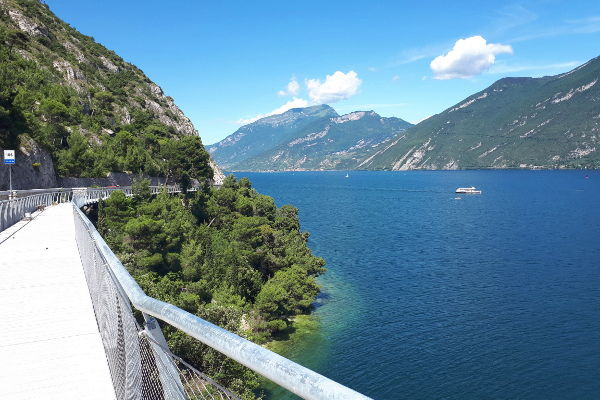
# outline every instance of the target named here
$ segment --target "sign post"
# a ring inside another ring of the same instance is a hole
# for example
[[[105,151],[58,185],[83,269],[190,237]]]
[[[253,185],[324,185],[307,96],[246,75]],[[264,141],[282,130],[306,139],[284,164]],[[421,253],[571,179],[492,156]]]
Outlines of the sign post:
[[[12,170],[11,168],[14,163],[15,165],[15,150],[4,150],[4,164],[9,166],[9,191],[12,192]]]

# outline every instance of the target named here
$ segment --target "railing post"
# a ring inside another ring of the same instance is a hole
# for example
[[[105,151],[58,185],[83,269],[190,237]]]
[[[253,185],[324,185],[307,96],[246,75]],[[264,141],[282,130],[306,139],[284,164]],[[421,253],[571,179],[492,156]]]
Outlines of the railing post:
[[[157,367],[159,371],[159,376],[166,399],[171,400],[187,400],[185,390],[180,378],[179,372],[171,357],[166,354],[164,349],[168,349],[168,345],[161,330],[157,320],[153,317],[145,313],[142,313],[145,322],[143,331],[151,340],[147,341],[153,352],[155,358],[157,358]]]

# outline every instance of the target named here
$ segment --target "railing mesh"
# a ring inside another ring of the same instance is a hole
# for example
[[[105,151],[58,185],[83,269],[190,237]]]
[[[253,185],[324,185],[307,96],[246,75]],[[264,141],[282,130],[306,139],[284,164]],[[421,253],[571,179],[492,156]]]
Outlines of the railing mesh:
[[[133,313],[131,304],[112,273],[106,261],[99,250],[80,213],[75,212],[75,227],[76,239],[96,318],[105,351],[117,400],[155,400],[238,399],[235,395],[173,354],[169,350],[152,339],[138,323]]]
[[[127,196],[133,196],[133,191],[132,187],[120,187],[116,188],[77,188],[43,189],[10,191],[0,191],[0,232],[6,229],[24,218],[27,213],[31,213],[38,209],[60,203],[73,201],[78,207],[82,207],[91,203],[95,203],[110,196],[114,191],[121,191]],[[168,193],[177,193],[181,191],[178,186],[149,186],[151,194],[157,194],[164,190]],[[191,192],[198,190],[198,187],[192,187],[187,190]]]
[[[142,399],[142,381],[141,352],[138,337],[139,330],[128,300],[120,292],[120,288],[111,275],[110,270],[94,242],[80,216],[76,212],[75,217],[75,225],[76,239],[98,326],[105,351],[117,399]]]
[[[217,383],[208,376],[199,371],[182,359],[172,354],[169,349],[162,346],[152,339],[145,332],[140,335],[141,341],[142,357],[144,361],[143,365],[151,367],[155,369],[146,371],[148,386],[154,388],[160,386],[150,382],[161,378],[157,371],[165,371],[170,378],[167,383],[159,382],[164,392],[159,392],[157,397],[148,397],[152,399],[163,399],[162,393],[166,393],[169,399],[212,400],[240,400],[235,394]],[[152,392],[153,396],[158,392]]]

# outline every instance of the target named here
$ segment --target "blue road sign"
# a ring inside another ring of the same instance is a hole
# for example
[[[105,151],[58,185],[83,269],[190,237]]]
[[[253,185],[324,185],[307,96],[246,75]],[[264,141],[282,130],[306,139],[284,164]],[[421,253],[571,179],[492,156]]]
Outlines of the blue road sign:
[[[4,150],[4,164],[15,164],[15,151],[13,150]]]

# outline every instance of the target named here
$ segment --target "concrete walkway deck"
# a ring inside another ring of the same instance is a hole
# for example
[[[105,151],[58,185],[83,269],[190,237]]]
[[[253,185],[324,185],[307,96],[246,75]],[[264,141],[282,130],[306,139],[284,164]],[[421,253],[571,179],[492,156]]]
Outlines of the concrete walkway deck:
[[[19,223],[18,229],[9,237],[5,231],[0,244],[0,371],[0,399],[20,400],[25,399],[115,399],[115,394],[100,334],[96,322],[90,297],[76,243],[72,204],[66,203],[49,207],[28,223]]]

